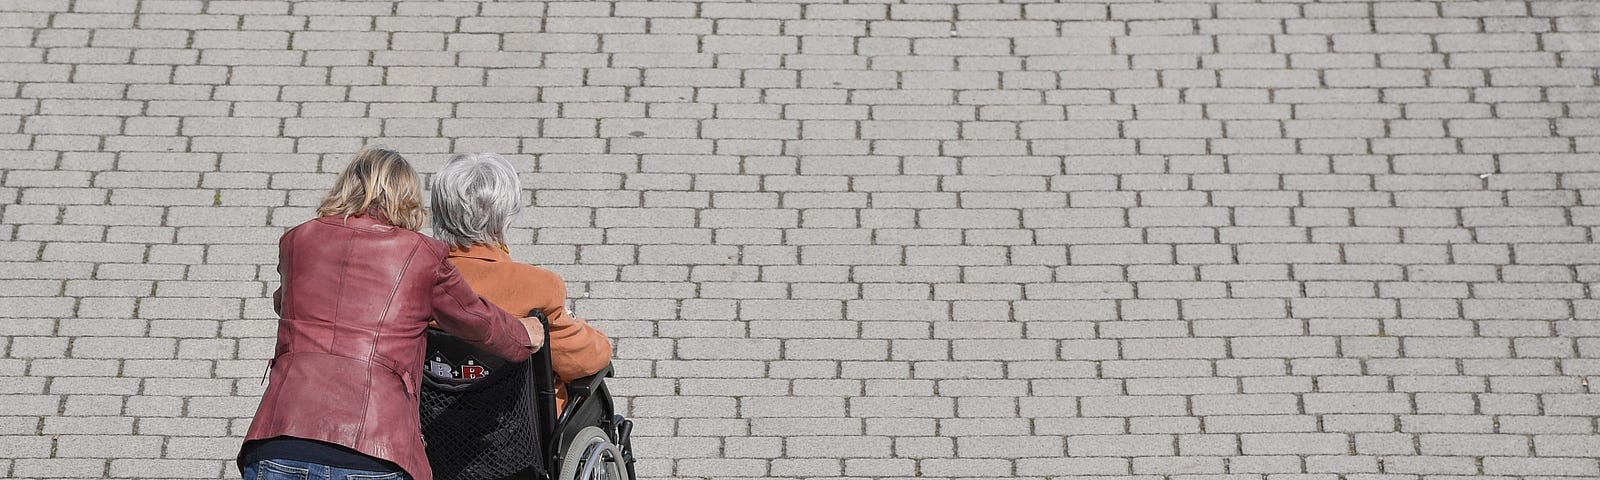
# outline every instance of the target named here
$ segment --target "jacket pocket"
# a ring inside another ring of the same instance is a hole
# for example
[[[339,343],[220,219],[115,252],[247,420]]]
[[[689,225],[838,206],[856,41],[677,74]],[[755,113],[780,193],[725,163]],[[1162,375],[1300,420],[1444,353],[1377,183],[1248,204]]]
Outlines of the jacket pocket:
[[[418,386],[415,373],[398,367],[398,363],[385,357],[374,355],[371,360],[371,364],[381,367],[381,369],[389,372],[398,378],[401,382],[404,393],[408,399],[415,398],[418,394],[417,388]]]
[[[408,371],[400,373],[401,380],[408,398],[415,398],[418,394],[417,387],[413,373]]]

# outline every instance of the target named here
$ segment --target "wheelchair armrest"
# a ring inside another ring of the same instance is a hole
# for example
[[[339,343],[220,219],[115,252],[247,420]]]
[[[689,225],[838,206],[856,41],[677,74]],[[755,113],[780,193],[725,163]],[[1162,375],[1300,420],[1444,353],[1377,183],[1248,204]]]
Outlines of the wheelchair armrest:
[[[612,367],[609,363],[598,372],[589,376],[575,379],[567,384],[569,398],[575,398],[581,396],[589,396],[602,385],[604,378],[612,376]]]

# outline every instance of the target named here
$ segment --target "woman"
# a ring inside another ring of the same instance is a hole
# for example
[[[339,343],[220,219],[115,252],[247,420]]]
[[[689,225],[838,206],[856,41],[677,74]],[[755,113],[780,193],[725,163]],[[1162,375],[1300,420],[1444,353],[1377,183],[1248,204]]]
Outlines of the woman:
[[[564,408],[566,399],[565,382],[594,374],[609,364],[612,348],[605,336],[582,319],[574,316],[565,308],[566,288],[562,278],[549,270],[512,261],[504,234],[514,216],[521,211],[521,185],[514,167],[499,154],[457,154],[432,178],[431,186],[434,236],[452,246],[449,257],[472,287],[496,305],[510,312],[528,312],[537,309],[546,315],[549,325],[551,356],[557,379],[557,409]]]
[[[475,294],[447,258],[448,246],[417,232],[424,219],[419,180],[409,164],[395,151],[367,147],[356,154],[317,210],[319,217],[287,231],[280,240],[280,287],[274,294],[274,307],[280,317],[274,358],[268,363],[271,379],[237,460],[245,479],[301,478],[343,480],[347,478],[431,480],[432,474],[423,448],[418,415],[419,378],[425,345],[424,332],[431,318],[447,331],[511,362],[525,359],[543,340],[538,322],[524,323]]]

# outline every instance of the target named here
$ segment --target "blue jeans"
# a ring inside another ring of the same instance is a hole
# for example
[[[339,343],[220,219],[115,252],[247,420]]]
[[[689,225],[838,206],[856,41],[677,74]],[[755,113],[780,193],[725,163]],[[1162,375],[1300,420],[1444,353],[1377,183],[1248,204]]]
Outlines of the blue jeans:
[[[259,461],[244,468],[243,480],[410,480],[409,476],[403,472],[386,472],[349,469],[293,460],[272,459]]]

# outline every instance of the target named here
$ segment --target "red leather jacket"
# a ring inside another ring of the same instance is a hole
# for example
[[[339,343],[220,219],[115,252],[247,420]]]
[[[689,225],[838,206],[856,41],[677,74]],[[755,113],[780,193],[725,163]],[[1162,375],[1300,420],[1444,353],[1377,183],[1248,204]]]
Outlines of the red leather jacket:
[[[309,221],[286,232],[280,240],[279,272],[283,286],[273,295],[280,319],[274,358],[269,363],[271,381],[244,441],[248,442],[284,435],[339,444],[397,464],[417,480],[432,480],[420,430],[418,396],[425,345],[424,331],[430,318],[436,320],[443,329],[511,362],[527,358],[532,344],[522,322],[478,296],[446,258],[449,248],[443,243],[411,230],[390,225],[380,213],[357,217],[327,216]]]

